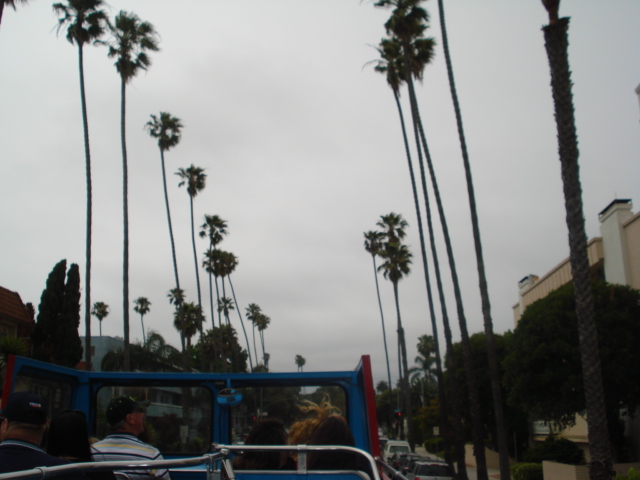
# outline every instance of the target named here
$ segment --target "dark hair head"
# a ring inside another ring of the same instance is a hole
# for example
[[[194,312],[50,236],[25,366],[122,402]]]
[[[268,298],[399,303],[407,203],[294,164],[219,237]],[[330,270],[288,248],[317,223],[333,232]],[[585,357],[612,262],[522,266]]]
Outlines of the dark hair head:
[[[287,445],[287,434],[282,422],[275,419],[268,419],[258,421],[249,434],[245,441],[245,445]],[[234,460],[234,468],[242,470],[255,470],[259,469],[270,470],[276,470],[281,468],[286,458],[281,452],[275,451],[264,452],[254,451],[246,451],[244,454]]]
[[[352,433],[344,418],[332,415],[323,420],[314,430],[309,439],[308,445],[324,445],[355,446],[355,441]],[[337,451],[326,451],[324,452],[310,452],[308,464],[308,469],[323,470],[352,470],[356,469],[357,463],[357,455],[351,452]]]
[[[9,396],[7,403],[1,413],[8,421],[40,426],[46,424],[47,414],[47,409],[45,404],[41,397],[31,392],[17,392]]]
[[[83,412],[76,410],[66,410],[54,417],[50,424],[48,438],[48,445],[47,452],[52,455],[59,457],[78,459],[82,461],[91,461],[91,455],[86,417]]]

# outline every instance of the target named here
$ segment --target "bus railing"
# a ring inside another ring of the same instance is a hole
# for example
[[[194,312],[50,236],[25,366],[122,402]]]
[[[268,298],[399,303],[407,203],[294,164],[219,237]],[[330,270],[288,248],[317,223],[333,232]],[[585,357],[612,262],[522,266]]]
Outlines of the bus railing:
[[[376,461],[369,453],[358,448],[345,446],[326,446],[292,445],[268,446],[244,445],[224,445],[213,443],[212,452],[198,457],[193,457],[148,461],[105,461],[87,462],[48,467],[39,467],[29,470],[0,474],[0,480],[35,480],[53,478],[64,474],[107,470],[116,471],[123,471],[147,469],[179,469],[203,465],[207,480],[219,479],[222,472],[222,477],[231,480],[236,480],[236,473],[247,475],[275,474],[280,476],[313,474],[328,475],[346,474],[355,475],[364,480],[381,480]],[[298,458],[297,470],[279,470],[275,471],[259,470],[234,470],[231,463],[230,452],[240,453],[253,450],[260,451],[284,451],[297,453]],[[308,471],[307,466],[307,453],[314,451],[345,451],[355,453],[365,458],[369,467],[369,473],[355,470],[318,470]],[[216,462],[221,462],[218,469]],[[368,473],[373,474],[372,479]]]

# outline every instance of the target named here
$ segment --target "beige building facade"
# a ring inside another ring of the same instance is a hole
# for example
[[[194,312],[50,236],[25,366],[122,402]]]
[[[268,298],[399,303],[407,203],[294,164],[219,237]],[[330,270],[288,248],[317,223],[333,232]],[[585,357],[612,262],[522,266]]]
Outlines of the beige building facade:
[[[588,255],[592,277],[616,284],[628,285],[636,289],[640,289],[640,213],[633,214],[631,200],[615,200],[599,214],[601,236],[588,241]],[[519,301],[513,307],[514,322],[516,326],[526,307],[537,300],[545,297],[551,292],[572,281],[570,259],[567,257],[548,272],[541,277],[531,274],[526,276],[518,283],[519,291]]]

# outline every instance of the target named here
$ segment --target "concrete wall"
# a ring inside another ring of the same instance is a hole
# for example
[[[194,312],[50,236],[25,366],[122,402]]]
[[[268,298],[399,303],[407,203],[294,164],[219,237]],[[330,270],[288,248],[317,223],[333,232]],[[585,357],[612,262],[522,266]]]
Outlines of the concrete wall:
[[[570,465],[547,461],[543,461],[543,476],[544,480],[589,480],[588,466],[584,465],[577,466],[575,465]]]

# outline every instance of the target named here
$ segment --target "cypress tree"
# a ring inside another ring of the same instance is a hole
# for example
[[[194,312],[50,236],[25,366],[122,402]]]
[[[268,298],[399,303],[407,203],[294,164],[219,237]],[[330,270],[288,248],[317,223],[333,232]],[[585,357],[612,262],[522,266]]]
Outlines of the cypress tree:
[[[54,355],[53,362],[57,364],[73,368],[81,360],[83,351],[78,332],[80,321],[80,276],[78,264],[72,264],[67,274],[67,281],[65,286],[62,310],[58,319],[56,327],[54,331]]]
[[[53,333],[55,329],[56,321],[61,311],[64,298],[64,287],[66,268],[66,260],[61,260],[53,269],[48,277],[45,288],[42,293],[39,307],[39,311],[36,324],[32,333],[33,358],[44,361],[51,362],[53,353]]]
[[[61,260],[53,269],[46,282],[46,287],[42,293],[36,325],[32,333],[33,355],[36,359],[69,367],[74,367],[82,357],[82,346],[79,338],[78,329],[80,321],[80,281],[79,268],[77,264],[72,264],[67,275],[67,280],[65,285],[66,260]]]

